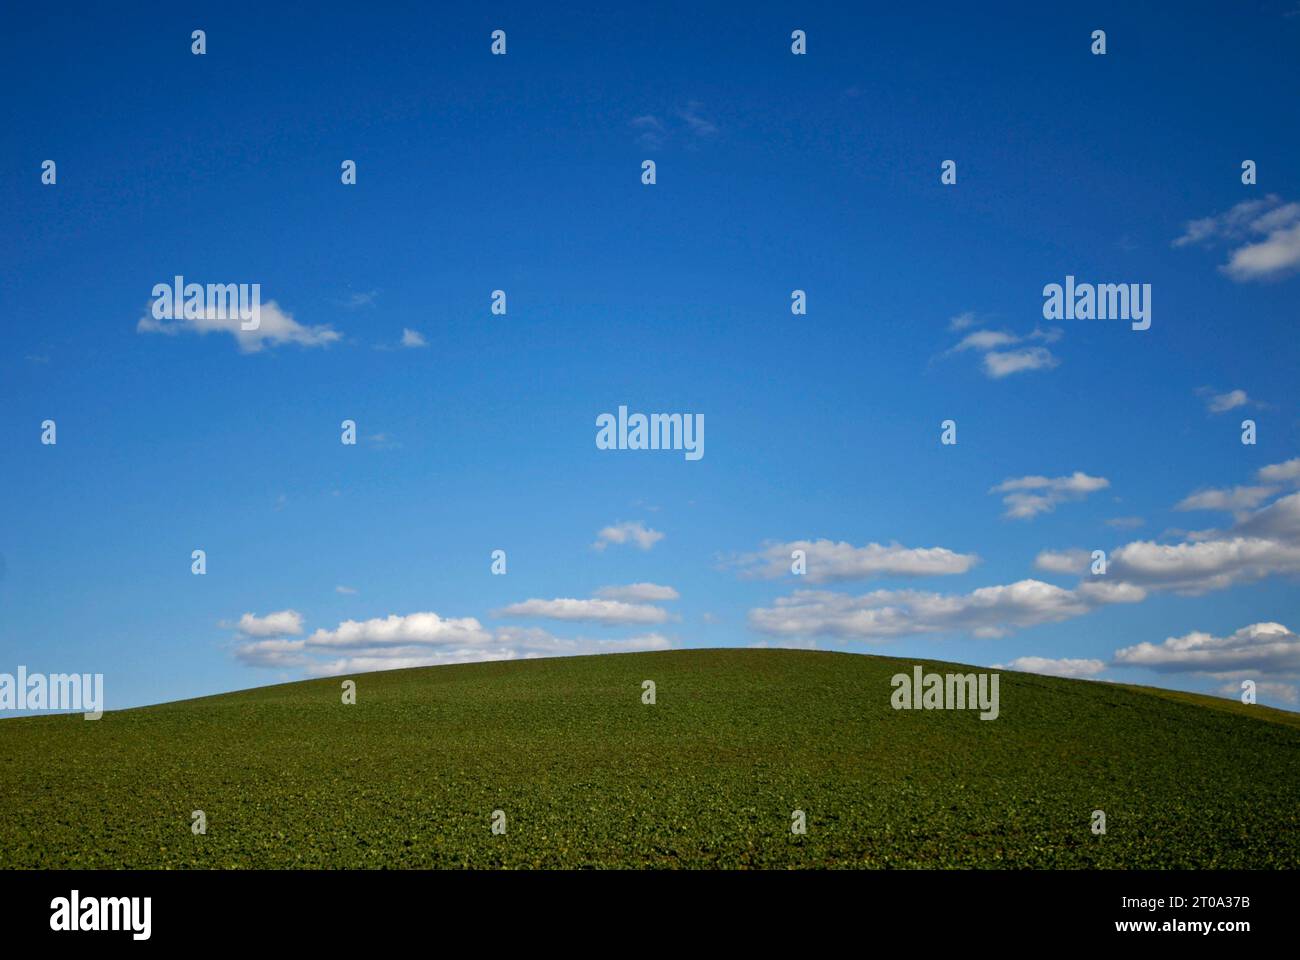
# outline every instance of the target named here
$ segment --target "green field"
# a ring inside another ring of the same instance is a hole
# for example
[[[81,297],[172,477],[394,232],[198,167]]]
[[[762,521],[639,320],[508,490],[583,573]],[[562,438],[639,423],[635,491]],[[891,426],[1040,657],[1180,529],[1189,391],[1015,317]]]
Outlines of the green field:
[[[356,705],[341,703],[341,678],[294,683],[104,715],[95,723],[72,715],[0,720],[0,868],[856,867],[1293,868],[1300,866],[1300,715],[1228,700],[1002,671],[999,719],[981,722],[975,712],[890,709],[890,677],[921,662],[930,670],[957,672],[951,664],[818,652],[729,648],[458,665],[358,675]],[[506,812],[506,834],[494,836],[490,822],[494,809]],[[791,834],[791,814],[806,811],[807,835]],[[1107,834],[1092,834],[1090,815],[1105,810]],[[193,810],[206,813],[207,835],[191,833]],[[643,705],[641,682],[657,684],[657,704]]]

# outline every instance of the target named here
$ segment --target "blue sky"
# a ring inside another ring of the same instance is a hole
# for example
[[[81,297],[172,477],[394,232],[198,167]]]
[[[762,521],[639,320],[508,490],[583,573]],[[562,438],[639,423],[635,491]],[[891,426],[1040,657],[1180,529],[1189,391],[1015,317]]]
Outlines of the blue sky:
[[[1002,665],[1234,695],[1243,677],[1258,681],[1260,701],[1295,709],[1300,672],[1300,429],[1295,390],[1300,252],[1300,134],[1293,120],[1300,61],[1300,7],[1266,2],[1180,5],[1177,14],[1125,4],[863,11],[795,5],[684,8],[506,5],[468,14],[416,4],[289,13],[233,4],[13,13],[0,62],[10,97],[3,132],[0,395],[0,671],[103,672],[109,709],[344,671],[494,657],[766,643]],[[177,275],[196,283],[260,283],[267,337],[148,325],[153,287]],[[1082,282],[1151,284],[1152,327],[1136,332],[1122,319],[1044,321],[1043,288],[1070,275]],[[706,452],[597,450],[595,418],[618,409],[704,415]],[[1108,573],[1080,572],[1076,552],[1107,551]],[[789,573],[791,550],[806,549],[808,574]],[[507,55],[490,54],[492,30],[507,31]],[[939,443],[943,420],[957,421],[957,445]],[[359,443],[340,443],[342,420],[356,421]],[[807,31],[807,55],[791,54],[793,29]],[[1092,30],[1106,30],[1107,54],[1090,53]],[[41,444],[43,420],[57,421],[57,445]],[[192,550],[206,550],[207,574],[191,574]],[[807,291],[807,315],[790,312],[794,289]],[[207,53],[191,54],[192,30],[206,30]],[[494,549],[506,550],[507,574],[490,573]],[[946,159],[957,161],[957,184],[939,182]],[[489,310],[495,289],[508,294],[504,317]],[[356,161],[357,183],[341,184],[342,161]],[[41,183],[44,160],[57,162],[57,183]]]

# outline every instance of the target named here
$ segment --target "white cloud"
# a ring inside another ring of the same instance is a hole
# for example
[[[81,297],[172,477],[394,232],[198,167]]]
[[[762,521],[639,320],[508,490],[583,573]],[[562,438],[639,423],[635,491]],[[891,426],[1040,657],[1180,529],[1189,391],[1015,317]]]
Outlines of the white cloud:
[[[595,596],[603,599],[634,602],[647,602],[677,600],[680,595],[673,587],[644,582],[630,584],[602,587],[595,592]]]
[[[597,541],[592,545],[595,550],[602,551],[610,544],[622,544],[633,543],[643,550],[648,550],[664,537],[663,533],[646,527],[639,522],[622,522],[601,528],[597,535]]]
[[[953,347],[946,352],[950,355],[971,350],[983,353],[982,366],[986,375],[995,380],[1020,372],[1051,369],[1059,365],[1059,359],[1045,347],[1023,345],[1030,341],[1054,342],[1062,336],[1060,328],[1036,329],[1024,336],[1005,331],[979,330],[968,333]],[[962,330],[974,322],[973,315],[963,314],[950,323],[950,330]]]
[[[1287,674],[1300,672],[1300,637],[1283,625],[1275,622],[1261,622],[1244,627],[1225,637],[1216,637],[1208,633],[1195,631],[1179,637],[1170,637],[1160,644],[1145,642],[1116,651],[1114,659],[1117,665],[1146,667],[1161,672],[1192,672],[1216,674],[1238,671],[1257,671],[1270,674]]]
[[[1126,544],[1111,553],[1110,575],[1134,584],[1188,594],[1199,594],[1281,573],[1300,573],[1300,546],[1259,538],[1234,537],[1230,539],[1216,539],[1167,545],[1144,541]]]
[[[943,547],[909,548],[893,542],[887,546],[872,542],[860,547],[824,539],[766,543],[760,552],[743,556],[734,561],[746,578],[774,579],[790,574],[793,550],[803,550],[806,558],[806,579],[813,583],[866,579],[888,575],[919,576],[963,574],[979,562],[975,554],[962,554]]]
[[[238,315],[222,317],[216,306],[205,310],[201,317],[164,320],[155,319],[151,310],[137,322],[137,332],[171,335],[188,332],[204,335],[211,333],[225,333],[234,336],[242,353],[257,353],[266,346],[293,343],[307,347],[326,346],[341,339],[341,335],[327,325],[305,326],[296,322],[290,314],[281,310],[275,301],[269,301],[260,305],[259,326],[257,330],[242,330],[242,321]]]
[[[1109,487],[1109,480],[1077,471],[1070,475],[1053,478],[1041,476],[1030,476],[1011,478],[992,488],[989,493],[1004,493],[1003,502],[1006,509],[1004,516],[1016,519],[1030,519],[1041,513],[1053,511],[1059,503],[1082,499],[1091,493]]]
[[[776,601],[773,607],[750,610],[749,624],[761,633],[780,636],[825,635],[851,639],[875,640],[930,633],[969,632],[979,637],[999,637],[1017,628],[1064,620],[1083,615],[1103,603],[1141,600],[1141,591],[1086,592],[1069,590],[1029,578],[1008,585],[983,587],[966,594],[941,594],[928,592],[881,590],[859,596],[823,591],[802,590]]]
[[[1282,204],[1278,195],[1269,195],[1264,198],[1239,203],[1225,213],[1188,222],[1183,234],[1172,242],[1175,247],[1222,242],[1234,245],[1228,260],[1219,269],[1238,282],[1277,278],[1300,267],[1300,203]]]
[[[1272,230],[1265,240],[1245,246],[1232,252],[1229,262],[1223,268],[1228,275],[1239,282],[1244,281],[1275,278],[1300,266],[1300,222],[1294,222],[1289,227]]]
[[[604,599],[584,599],[558,598],[549,600],[533,599],[511,604],[499,612],[503,616],[540,618],[576,622],[591,622],[610,626],[628,624],[642,624],[663,623],[670,615],[662,608],[646,604],[640,604]]]
[[[432,612],[420,612],[403,616],[395,615],[363,621],[345,620],[334,630],[317,629],[305,642],[308,648],[356,648],[405,645],[426,646],[473,647],[491,642],[491,634],[474,618],[443,618]]]
[[[995,664],[993,669],[1006,669],[1067,678],[1085,678],[1094,676],[1105,670],[1105,662],[1094,659],[1056,659],[1033,656],[1025,656],[1014,659],[1007,665]]]
[[[1278,464],[1269,465],[1259,469],[1257,473],[1258,479],[1265,482],[1272,482],[1276,483],[1300,481],[1300,456]]]
[[[449,648],[433,651],[417,649],[377,650],[358,655],[313,663],[306,671],[309,676],[334,676],[374,671],[463,663],[662,650],[672,648],[672,640],[660,634],[652,633],[615,640],[579,638],[559,638],[539,629],[506,628],[498,631],[494,641],[486,645],[462,648]]]
[[[1195,511],[1200,510],[1233,512],[1253,509],[1277,492],[1279,488],[1271,486],[1238,486],[1228,489],[1205,489],[1189,495],[1175,505],[1174,509],[1178,511]]]
[[[958,331],[969,328],[979,322],[975,313],[970,311],[966,311],[955,316],[950,319],[948,327],[950,331]]]
[[[1059,359],[1046,348],[1037,346],[1009,351],[995,351],[984,354],[983,363],[986,374],[991,378],[998,379],[1020,372],[1052,369],[1059,365]]]
[[[1107,519],[1105,522],[1107,526],[1118,529],[1136,528],[1145,524],[1144,518],[1137,516],[1124,516]]]
[[[271,668],[290,668],[306,666],[310,663],[310,658],[304,653],[304,640],[290,640],[282,639],[267,639],[243,643],[235,648],[235,657],[248,666]]]
[[[1246,405],[1249,401],[1248,396],[1244,390],[1235,389],[1225,393],[1217,394],[1210,394],[1206,402],[1208,411],[1215,414],[1225,412]]]
[[[268,668],[302,668],[309,677],[454,663],[668,649],[673,641],[660,633],[649,633],[621,639],[559,638],[540,628],[507,626],[488,632],[475,618],[444,618],[430,611],[361,621],[346,620],[333,630],[318,630],[306,639],[269,638],[243,642],[237,645],[233,655],[245,665]]]
[[[359,592],[354,588],[343,585],[339,585],[335,587],[335,591],[339,594],[344,595],[355,595]]]
[[[979,330],[966,335],[950,352],[960,352],[971,349],[982,350],[988,350],[1004,346],[1014,345],[1021,340],[1018,336],[1003,331]]]
[[[260,638],[302,634],[303,616],[296,611],[288,609],[269,614],[264,617],[258,617],[251,613],[243,613],[237,625],[239,632],[245,636]]]
[[[401,340],[401,346],[405,348],[420,348],[427,347],[427,341],[421,333],[413,329],[405,328],[404,327]]]
[[[1190,535],[1190,540],[1173,544],[1139,541],[1123,545],[1111,553],[1109,575],[1117,579],[1148,587],[1195,595],[1275,575],[1292,575],[1300,573],[1300,493],[1293,493],[1255,511],[1240,513],[1231,529],[1201,531]]]
[[[1081,574],[1087,571],[1091,562],[1091,552],[1080,548],[1073,548],[1065,551],[1042,550],[1035,558],[1035,567],[1046,572],[1062,574]]]

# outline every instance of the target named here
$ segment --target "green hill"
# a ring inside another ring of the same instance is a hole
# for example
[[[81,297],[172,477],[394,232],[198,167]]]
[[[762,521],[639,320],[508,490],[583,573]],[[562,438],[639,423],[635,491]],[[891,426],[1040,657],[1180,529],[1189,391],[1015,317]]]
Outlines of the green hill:
[[[459,665],[357,675],[357,704],[341,703],[341,678],[308,681],[107,714],[94,723],[72,715],[0,720],[0,868],[55,867],[847,867],[1294,868],[1300,865],[1300,716],[1208,697],[1002,671],[999,718],[982,722],[973,710],[892,710],[890,678],[919,661],[821,652],[729,648]],[[807,834],[790,832],[794,810],[806,811]],[[1106,835],[1091,833],[1091,813],[1105,811]],[[642,680],[656,683],[656,704],[642,704]],[[206,836],[190,831],[195,809],[206,813]],[[506,834],[492,833],[493,810],[505,811]],[[978,670],[922,661],[938,673]]]

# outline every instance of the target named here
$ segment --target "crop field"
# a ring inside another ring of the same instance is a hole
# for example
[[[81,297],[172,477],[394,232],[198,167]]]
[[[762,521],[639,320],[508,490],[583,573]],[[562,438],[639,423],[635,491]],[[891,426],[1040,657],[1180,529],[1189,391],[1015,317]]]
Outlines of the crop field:
[[[1227,700],[1003,671],[998,719],[983,722],[973,710],[892,710],[890,679],[919,661],[819,652],[730,648],[456,665],[356,675],[356,704],[343,704],[340,678],[307,681],[106,714],[96,722],[69,715],[0,720],[0,868],[1230,868],[1300,867],[1300,715]],[[1105,811],[1106,833],[1091,831],[1094,810]],[[806,834],[791,830],[795,810],[805,812]],[[642,703],[644,680],[655,682],[655,703]],[[192,832],[192,815],[202,810],[207,833]],[[928,671],[976,670],[922,661]]]

